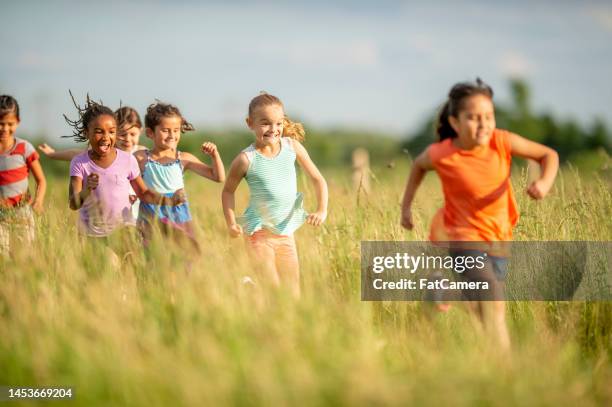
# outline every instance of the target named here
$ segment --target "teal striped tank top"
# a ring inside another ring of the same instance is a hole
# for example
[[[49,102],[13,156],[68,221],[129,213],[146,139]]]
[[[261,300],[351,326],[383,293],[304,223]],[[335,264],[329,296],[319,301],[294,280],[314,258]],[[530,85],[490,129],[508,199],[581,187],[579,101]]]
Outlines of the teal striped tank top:
[[[249,204],[243,215],[238,220],[247,234],[251,235],[260,229],[266,229],[277,235],[290,235],[302,225],[306,219],[307,214],[303,208],[303,199],[302,194],[297,192],[297,181],[295,165],[296,154],[289,138],[281,137],[281,150],[276,157],[270,158],[264,156],[258,152],[253,145],[243,150],[250,162],[245,178],[250,190]]]

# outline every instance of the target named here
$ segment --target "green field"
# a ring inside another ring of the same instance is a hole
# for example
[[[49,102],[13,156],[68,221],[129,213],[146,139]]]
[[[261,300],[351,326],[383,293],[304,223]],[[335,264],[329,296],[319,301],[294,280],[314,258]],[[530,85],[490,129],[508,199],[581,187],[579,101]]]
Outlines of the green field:
[[[437,178],[429,174],[415,201],[416,230],[408,232],[399,227],[399,205],[409,166],[404,164],[374,169],[373,191],[368,195],[352,192],[349,170],[323,170],[330,187],[329,219],[321,229],[305,226],[296,233],[301,263],[303,298],[295,302],[284,291],[265,291],[263,298],[249,286],[240,284],[243,276],[250,274],[243,241],[227,238],[220,202],[221,186],[187,175],[187,189],[204,255],[194,263],[194,272],[187,275],[181,249],[168,242],[156,241],[148,257],[136,252],[131,263],[119,270],[112,268],[106,250],[82,250],[75,227],[76,213],[68,210],[67,179],[50,178],[46,212],[38,221],[38,240],[33,247],[19,247],[13,260],[0,261],[0,385],[41,386],[73,386],[76,397],[68,405],[240,405],[353,405],[419,404],[494,405],[523,404],[587,406],[612,404],[612,305],[608,302],[509,302],[508,319],[512,341],[512,354],[504,355],[475,328],[476,322],[458,307],[431,318],[422,303],[399,302],[369,303],[360,301],[360,240],[426,240],[430,218],[443,202]],[[512,177],[522,216],[515,232],[516,240],[612,240],[612,200],[609,174],[600,171],[582,175],[571,167],[563,169],[550,196],[542,202],[530,201],[524,193],[527,174],[518,168]],[[299,176],[308,209],[314,209],[316,199],[305,178]],[[241,184],[237,208],[244,208],[247,189]]]

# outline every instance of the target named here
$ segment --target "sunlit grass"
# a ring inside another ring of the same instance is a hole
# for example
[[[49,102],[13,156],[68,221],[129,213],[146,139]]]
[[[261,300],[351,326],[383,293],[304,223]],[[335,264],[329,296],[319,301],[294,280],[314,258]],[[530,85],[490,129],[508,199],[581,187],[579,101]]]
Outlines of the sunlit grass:
[[[203,254],[196,260],[171,242],[156,240],[148,254],[135,253],[121,271],[112,267],[107,249],[83,249],[75,228],[76,214],[67,208],[67,180],[50,180],[48,211],[38,221],[38,241],[31,247],[18,247],[12,260],[0,260],[0,385],[74,386],[76,396],[71,405],[100,405],[309,404],[528,404],[600,405],[612,403],[611,335],[612,307],[609,303],[580,303],[526,302],[508,303],[508,317],[514,350],[508,359],[474,328],[475,320],[457,308],[431,319],[423,304],[406,302],[365,303],[360,301],[359,261],[361,240],[426,240],[430,218],[443,203],[437,178],[428,176],[415,201],[416,230],[408,232],[399,227],[399,207],[408,168],[401,165],[395,168],[375,168],[371,194],[357,196],[349,183],[350,174],[338,170],[325,173],[329,181],[331,198],[328,222],[320,229],[305,226],[296,233],[301,263],[303,298],[296,302],[284,291],[268,291],[263,300],[241,278],[251,273],[242,241],[227,238],[220,202],[221,186],[190,177],[187,186]],[[611,240],[612,201],[609,182],[592,174],[587,180],[569,168],[563,171],[551,196],[540,202],[530,201],[523,192],[527,177],[518,169],[513,178],[522,218],[515,232],[516,240]],[[300,178],[308,209],[314,209],[314,195],[305,178]],[[244,208],[247,190],[241,185],[237,206]],[[190,262],[193,272],[185,272]]]

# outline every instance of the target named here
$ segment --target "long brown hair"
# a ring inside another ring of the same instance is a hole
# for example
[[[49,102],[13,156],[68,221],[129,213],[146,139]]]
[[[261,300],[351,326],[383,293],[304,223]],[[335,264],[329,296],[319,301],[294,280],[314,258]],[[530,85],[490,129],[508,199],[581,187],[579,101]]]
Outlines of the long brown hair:
[[[493,89],[479,78],[477,78],[475,83],[469,82],[461,82],[454,85],[449,92],[447,100],[440,110],[435,127],[435,131],[440,141],[450,138],[454,138],[458,136],[450,124],[449,119],[450,116],[457,117],[463,106],[463,101],[467,98],[474,95],[484,95],[493,100]]]

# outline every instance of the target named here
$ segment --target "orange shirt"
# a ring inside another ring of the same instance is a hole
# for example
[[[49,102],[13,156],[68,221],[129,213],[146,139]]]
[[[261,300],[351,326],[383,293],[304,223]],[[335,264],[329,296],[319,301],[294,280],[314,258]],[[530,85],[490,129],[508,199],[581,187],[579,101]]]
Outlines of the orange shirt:
[[[445,201],[444,207],[434,216],[429,237],[433,241],[507,241],[512,239],[512,229],[518,220],[519,214],[510,180],[511,160],[511,150],[507,131],[495,129],[488,146],[471,150],[463,150],[453,145],[452,140],[448,139],[431,145],[428,150],[430,158],[442,184]]]

